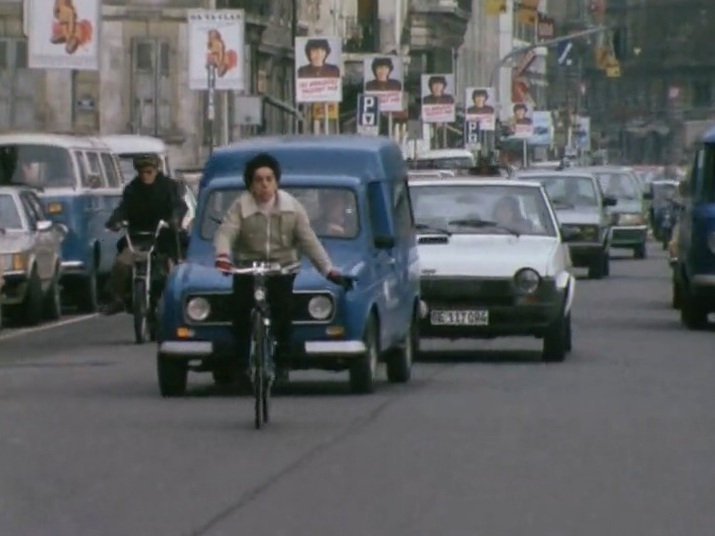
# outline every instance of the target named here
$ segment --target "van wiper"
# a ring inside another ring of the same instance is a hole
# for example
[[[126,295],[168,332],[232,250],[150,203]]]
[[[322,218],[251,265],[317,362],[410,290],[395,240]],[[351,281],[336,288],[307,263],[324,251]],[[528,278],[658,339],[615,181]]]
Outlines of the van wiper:
[[[433,233],[440,234],[447,236],[452,236],[452,232],[446,229],[425,224],[421,223],[416,223],[415,228],[419,231],[425,231]]]
[[[476,229],[489,227],[504,230],[517,237],[521,236],[521,233],[510,227],[491,220],[484,220],[476,218],[467,218],[463,219],[450,220],[448,223],[450,225],[475,228]]]

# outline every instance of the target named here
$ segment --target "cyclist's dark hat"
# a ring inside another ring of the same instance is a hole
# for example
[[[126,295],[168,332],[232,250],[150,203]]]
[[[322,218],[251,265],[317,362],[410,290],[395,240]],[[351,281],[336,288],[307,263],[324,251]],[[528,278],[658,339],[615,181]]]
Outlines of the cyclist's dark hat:
[[[147,168],[151,167],[159,169],[160,165],[160,161],[157,155],[151,154],[142,154],[134,157],[133,162],[134,169],[137,171]]]
[[[247,188],[249,188],[252,182],[255,171],[260,168],[267,167],[271,169],[275,176],[277,184],[280,182],[281,174],[281,169],[279,163],[274,157],[267,153],[259,153],[259,154],[250,159],[246,164],[244,170],[244,183]]]

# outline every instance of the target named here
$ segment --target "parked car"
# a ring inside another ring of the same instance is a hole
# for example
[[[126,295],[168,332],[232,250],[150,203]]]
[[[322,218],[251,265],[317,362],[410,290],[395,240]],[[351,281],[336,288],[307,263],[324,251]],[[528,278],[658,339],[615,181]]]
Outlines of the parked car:
[[[588,268],[588,277],[594,279],[600,279],[610,274],[610,260],[611,228],[608,207],[616,206],[616,199],[604,196],[601,191],[598,181],[594,175],[574,168],[568,168],[562,171],[520,171],[516,174],[515,179],[535,181],[542,184],[556,212],[561,228],[567,230],[567,234],[564,238],[568,245],[573,266]]]
[[[301,201],[338,270],[357,277],[356,287],[348,293],[331,283],[305,262],[295,281],[294,346],[290,368],[348,371],[353,392],[370,393],[375,385],[378,360],[386,361],[388,381],[403,382],[410,380],[413,355],[416,350],[419,306],[419,267],[407,181],[407,170],[399,147],[386,138],[353,136],[290,136],[247,141],[216,150],[208,160],[200,185],[197,217],[192,228],[187,259],[170,274],[163,297],[157,361],[159,387],[163,396],[181,396],[186,390],[188,371],[211,372],[216,383],[232,382],[241,371],[232,333],[231,279],[214,270],[213,235],[222,216],[244,188],[242,177],[244,163],[260,151],[268,151],[276,157],[283,168],[281,186]],[[322,224],[335,210],[347,227],[345,234],[336,233]]]
[[[571,275],[568,250],[562,239],[555,213],[540,183],[512,180],[460,177],[446,180],[415,179],[409,182],[418,232],[418,247],[421,264],[421,308],[420,337],[425,338],[474,339],[516,336],[534,336],[543,340],[542,358],[546,361],[563,361],[572,347],[571,314],[575,290],[575,278]]]
[[[55,320],[61,317],[62,310],[60,291],[60,281],[62,273],[61,254],[61,244],[67,233],[66,227],[48,220],[44,213],[39,199],[35,192],[26,188],[0,187],[0,271],[4,281],[0,305],[8,316],[19,316],[26,325],[37,325],[44,319]]]
[[[677,262],[674,274],[674,294],[680,307],[681,321],[689,329],[698,330],[707,328],[709,314],[715,312],[715,128],[710,128],[699,140],[690,176],[679,184],[679,192],[683,205],[679,213],[677,241]]]
[[[96,138],[78,136],[34,133],[30,134],[0,134],[0,185],[27,185],[37,189],[48,219],[66,226],[69,231],[62,244],[62,281],[63,295],[79,307],[81,312],[90,313],[97,310],[100,278],[108,275],[116,253],[116,245],[119,235],[105,228],[105,223],[120,200],[122,189],[121,175],[117,159],[106,144]]]
[[[617,249],[628,249],[633,251],[635,259],[645,259],[647,255],[648,226],[647,218],[647,201],[652,198],[651,192],[645,192],[641,183],[631,168],[622,166],[597,166],[581,169],[584,171],[595,174],[598,179],[604,194],[608,197],[616,199],[616,205],[609,208],[612,219],[612,228],[611,247]]]

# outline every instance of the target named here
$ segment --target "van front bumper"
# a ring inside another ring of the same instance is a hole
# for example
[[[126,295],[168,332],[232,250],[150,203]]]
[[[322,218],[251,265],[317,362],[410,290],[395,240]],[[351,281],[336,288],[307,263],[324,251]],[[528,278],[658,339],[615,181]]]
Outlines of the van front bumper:
[[[293,344],[289,366],[295,369],[335,369],[340,370],[350,362],[366,354],[366,347],[363,341],[357,340],[342,340],[340,341],[308,341]],[[172,340],[159,343],[159,354],[168,359],[183,361],[217,361],[234,359],[237,354],[235,347],[231,344],[219,344],[209,341]]]

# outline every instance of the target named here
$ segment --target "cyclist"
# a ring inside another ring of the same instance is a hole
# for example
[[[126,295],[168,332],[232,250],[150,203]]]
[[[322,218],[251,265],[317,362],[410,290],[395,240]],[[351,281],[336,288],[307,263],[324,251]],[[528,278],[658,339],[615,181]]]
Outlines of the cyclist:
[[[287,192],[279,189],[281,170],[278,162],[271,154],[261,153],[247,162],[244,171],[244,181],[247,191],[239,195],[229,208],[214,236],[215,262],[216,268],[227,273],[235,265],[261,261],[274,262],[286,265],[298,262],[300,252],[304,254],[327,279],[349,291],[352,286],[352,279],[339,274],[334,268],[328,255],[312,228],[305,209],[300,202]],[[277,344],[275,360],[277,368],[283,372],[288,361],[292,334],[293,300],[293,284],[296,274],[269,277],[266,286],[266,298],[271,309],[274,336]],[[242,365],[248,364],[251,323],[250,316],[254,305],[253,290],[253,278],[249,275],[240,275],[233,278],[234,314],[234,334]]]
[[[120,204],[114,211],[106,224],[106,228],[117,231],[122,221],[127,221],[131,230],[137,232],[154,232],[162,219],[173,227],[160,233],[157,244],[157,250],[175,261],[178,257],[176,234],[188,208],[179,192],[178,182],[160,172],[160,160],[155,154],[137,155],[133,162],[137,176],[125,186]],[[122,237],[117,244],[118,252],[110,273],[109,284],[112,301],[103,308],[101,312],[106,315],[112,315],[123,311],[125,298],[131,286],[131,280],[133,257],[126,244],[126,239]]]

